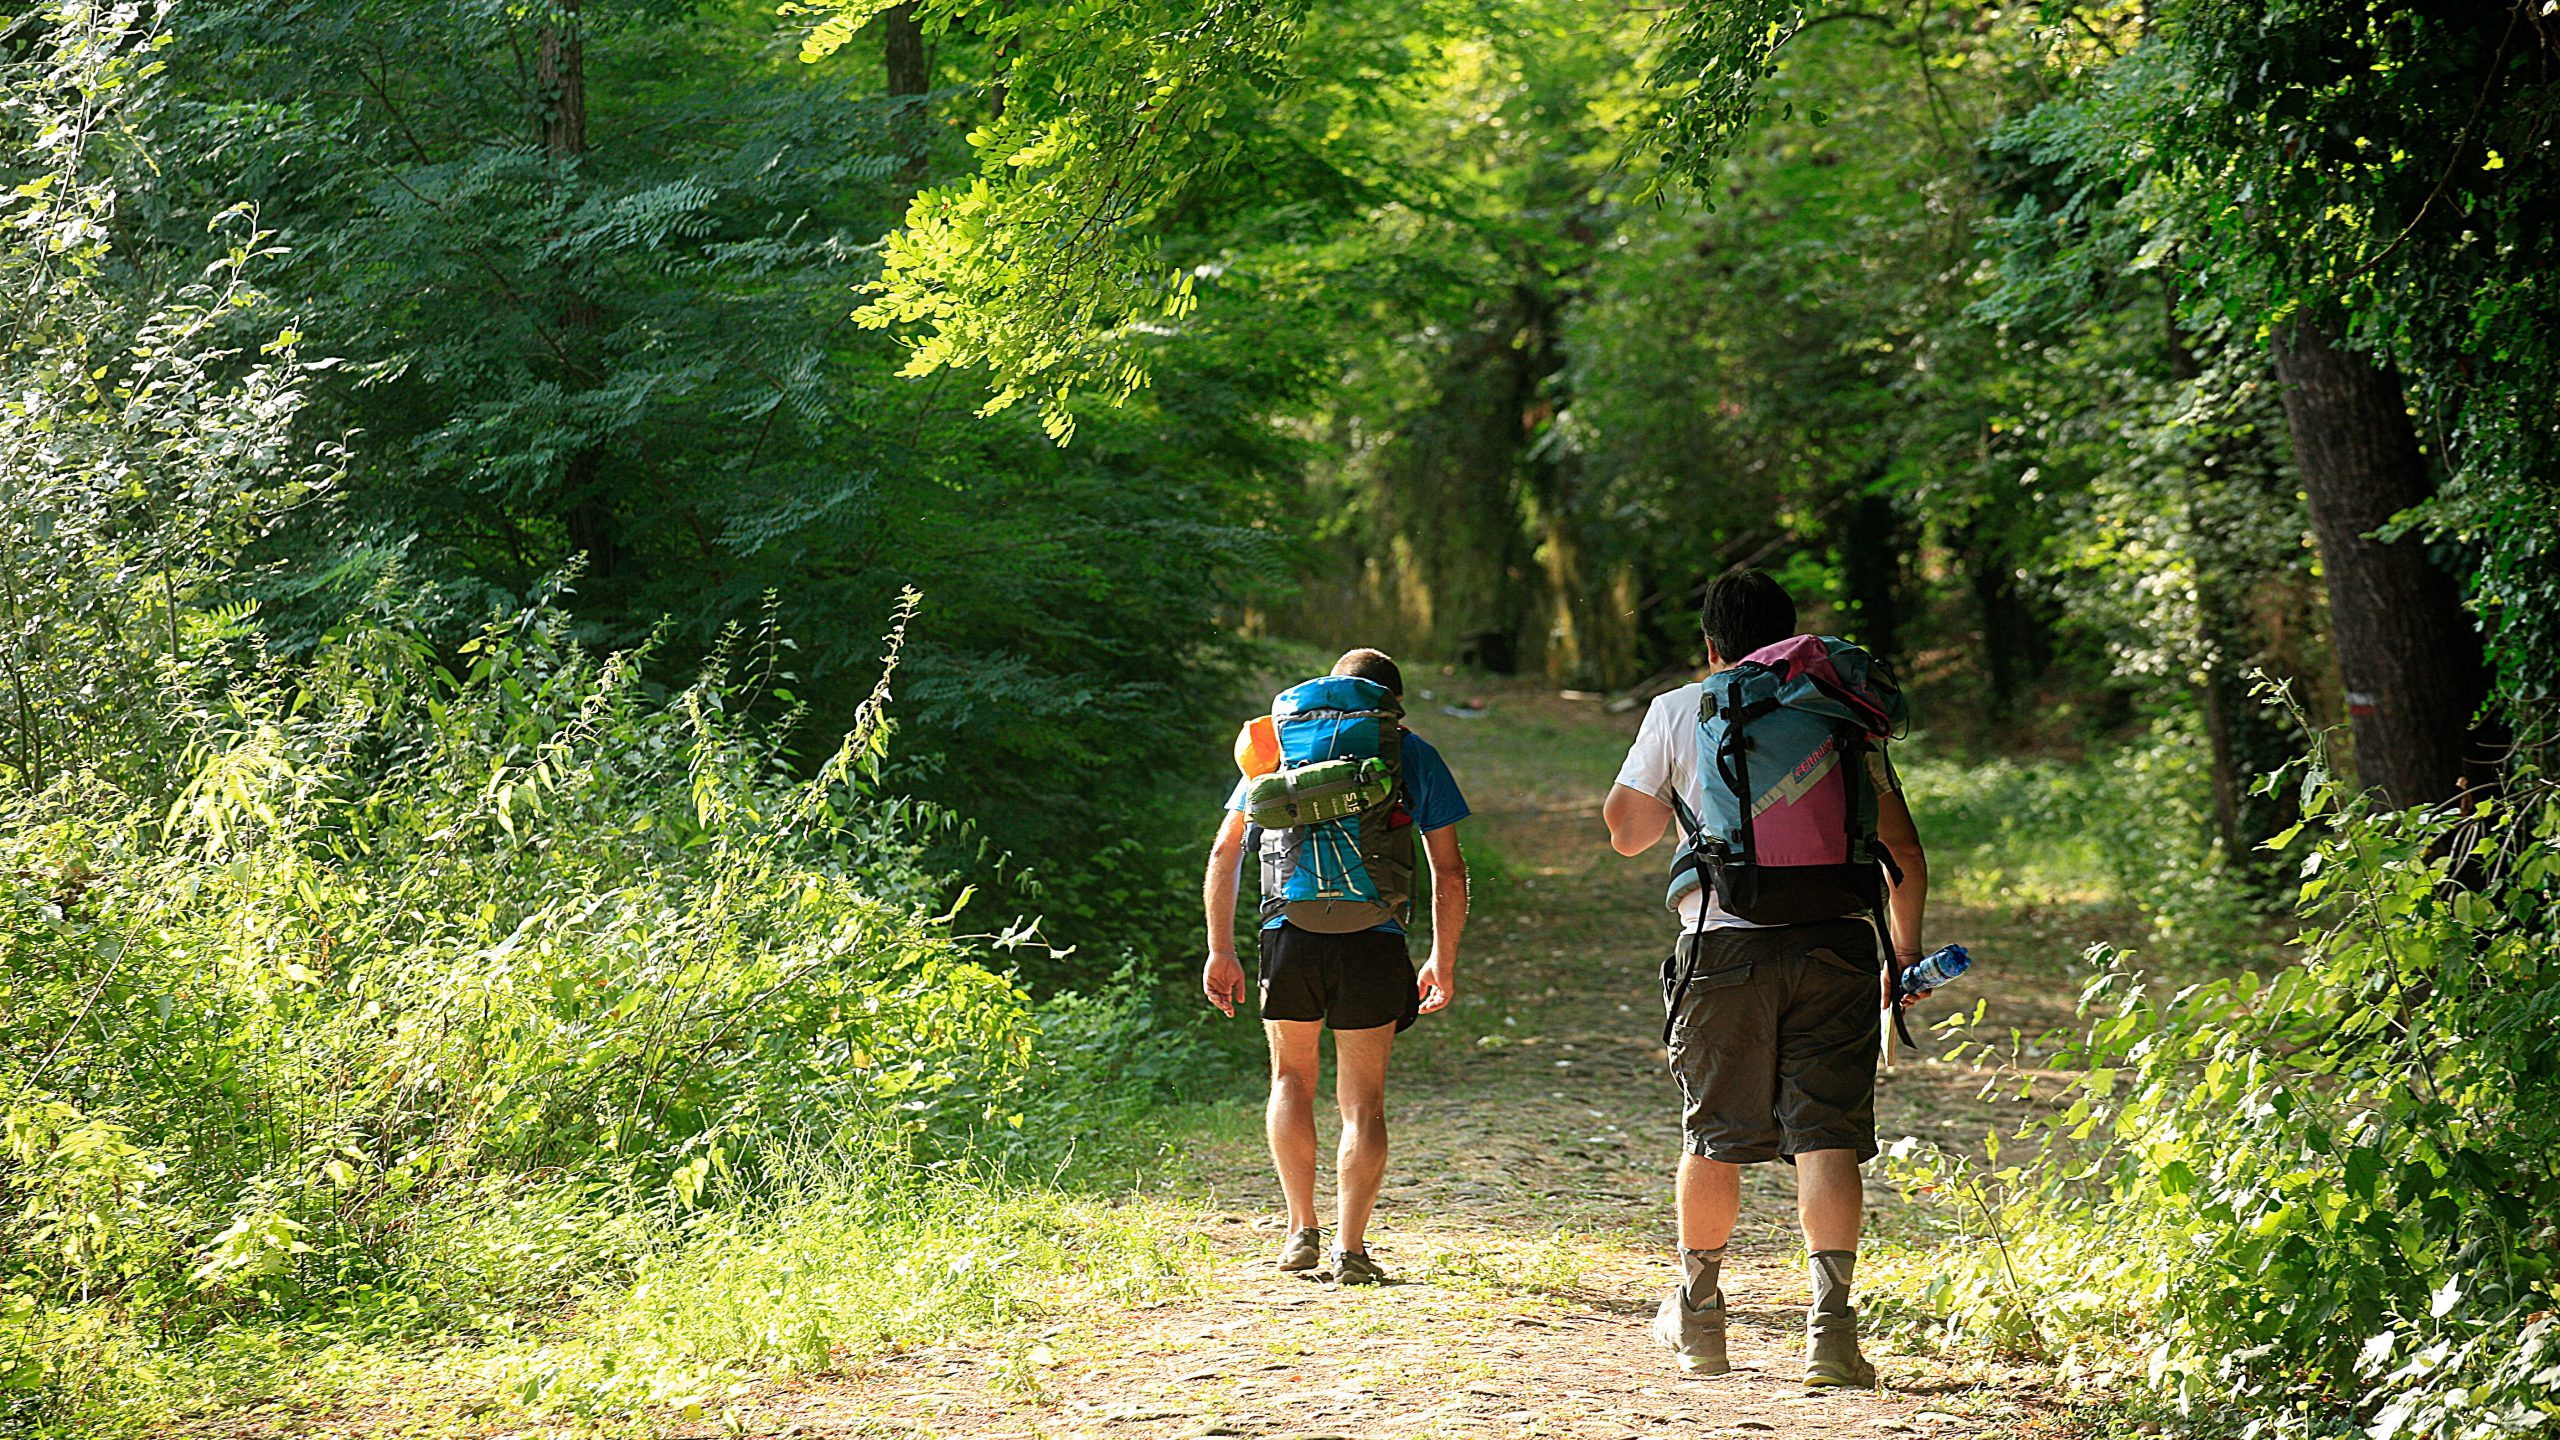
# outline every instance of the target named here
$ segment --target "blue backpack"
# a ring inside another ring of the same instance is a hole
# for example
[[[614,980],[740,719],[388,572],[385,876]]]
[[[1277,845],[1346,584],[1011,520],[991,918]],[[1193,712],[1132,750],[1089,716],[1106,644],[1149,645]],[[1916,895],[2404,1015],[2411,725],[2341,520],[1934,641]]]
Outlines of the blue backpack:
[[[1401,709],[1391,691],[1358,677],[1327,676],[1291,687],[1275,697],[1271,712],[1280,752],[1279,768],[1261,787],[1284,796],[1308,773],[1383,776],[1383,783],[1365,783],[1348,792],[1357,808],[1339,817],[1293,823],[1282,801],[1271,808],[1256,805],[1263,921],[1278,917],[1301,929],[1321,933],[1354,933],[1408,918],[1415,870],[1412,816],[1403,781]],[[1319,803],[1305,807],[1310,814],[1330,814],[1346,806]]]

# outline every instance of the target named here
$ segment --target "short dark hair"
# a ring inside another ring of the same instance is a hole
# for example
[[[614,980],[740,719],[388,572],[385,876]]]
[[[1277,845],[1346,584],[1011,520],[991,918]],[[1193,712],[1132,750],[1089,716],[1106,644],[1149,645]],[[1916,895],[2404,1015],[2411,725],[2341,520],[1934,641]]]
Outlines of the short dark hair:
[[[1347,652],[1334,664],[1331,673],[1336,676],[1361,678],[1383,686],[1393,694],[1401,696],[1404,690],[1400,669],[1396,661],[1382,651],[1369,648],[1357,648]]]
[[[1708,586],[1700,617],[1705,639],[1717,656],[1728,664],[1794,635],[1798,616],[1795,603],[1782,586],[1763,570],[1739,567],[1718,577]]]

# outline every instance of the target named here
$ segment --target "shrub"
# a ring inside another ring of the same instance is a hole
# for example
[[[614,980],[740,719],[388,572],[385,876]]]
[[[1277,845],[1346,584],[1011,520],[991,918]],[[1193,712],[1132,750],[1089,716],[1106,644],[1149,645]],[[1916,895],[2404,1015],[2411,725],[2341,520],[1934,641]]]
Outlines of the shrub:
[[[2317,770],[2304,785],[2304,823],[2274,842],[2279,849],[2317,830],[2301,868],[2302,961],[2164,992],[2124,954],[2108,955],[2085,1000],[2094,1023],[2069,1065],[2079,1073],[2066,1109],[2030,1127],[2027,1161],[1983,1174],[1943,1156],[1905,1155],[1905,1177],[1958,1201],[1983,1243],[1930,1297],[1954,1328],[2065,1351],[2085,1374],[2154,1386],[2190,1413],[2215,1402],[2245,1403],[2256,1435],[2327,1434],[2360,1427],[2375,1440],[2524,1433],[2560,1417],[2560,1344],[2551,1322],[2560,1245],[2560,983],[2550,938],[2560,917],[2560,784],[2527,772],[2496,799],[2392,813]]]
[[[1947,891],[1964,904],[2128,906],[2146,918],[2153,946],[2181,961],[2212,961],[2266,937],[2271,906],[2251,877],[2235,868],[2213,839],[2210,763],[2193,717],[2166,717],[2143,736],[2081,762],[1993,757],[1956,764],[1923,759],[1910,764],[1906,780]]]
[[[748,1184],[777,1135],[894,1170],[952,1147],[998,1114],[1037,1033],[1026,997],[951,937],[949,897],[917,858],[942,816],[870,789],[886,740],[887,674],[843,749],[805,781],[780,742],[795,720],[779,636],[736,637],[694,683],[669,695],[646,683],[641,655],[592,657],[569,640],[565,614],[545,605],[487,626],[450,670],[389,627],[360,624],[333,638],[305,669],[250,673],[220,705],[180,713],[190,778],[172,804],[86,776],[15,801],[0,828],[0,1007],[13,1017],[0,1059],[6,1150],[0,1157],[0,1384],[45,1392],[84,1382],[102,1345],[145,1321],[181,1336],[248,1315],[359,1314],[386,1297],[464,1324],[482,1307],[547,1303],[618,1260],[610,1214],[682,1216],[720,1185]]]

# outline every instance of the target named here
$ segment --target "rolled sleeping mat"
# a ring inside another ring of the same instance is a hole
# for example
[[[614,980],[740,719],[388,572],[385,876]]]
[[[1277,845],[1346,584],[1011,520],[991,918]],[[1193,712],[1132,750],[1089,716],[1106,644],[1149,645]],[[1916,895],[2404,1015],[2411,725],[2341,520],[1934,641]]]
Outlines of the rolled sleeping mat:
[[[1393,791],[1393,779],[1383,759],[1369,757],[1340,759],[1276,770],[1253,780],[1247,789],[1248,819],[1265,830],[1283,830],[1349,818],[1386,803]]]

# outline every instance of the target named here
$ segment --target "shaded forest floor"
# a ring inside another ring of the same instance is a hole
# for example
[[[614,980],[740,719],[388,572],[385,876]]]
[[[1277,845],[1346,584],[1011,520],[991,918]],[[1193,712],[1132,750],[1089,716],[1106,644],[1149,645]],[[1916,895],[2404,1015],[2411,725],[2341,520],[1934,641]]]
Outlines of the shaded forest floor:
[[[2043,1372],[1988,1356],[1925,1357],[1899,1348],[1870,1306],[1879,1393],[1810,1395],[1798,1385],[1806,1286],[1793,1227],[1791,1174],[1776,1166],[1746,1171],[1745,1212],[1726,1283],[1736,1318],[1734,1375],[1684,1379],[1648,1337],[1649,1315],[1668,1280],[1676,1101],[1660,1049],[1656,966],[1670,936],[1658,856],[1622,861],[1604,847],[1597,805],[1639,717],[1528,685],[1457,681],[1464,692],[1414,699],[1414,726],[1444,750],[1476,810],[1465,830],[1481,878],[1452,1011],[1422,1021],[1398,1049],[1388,1097],[1394,1148],[1371,1248],[1398,1283],[1365,1291],[1279,1275],[1269,1267],[1283,1228],[1259,1135],[1259,1087],[1208,1110],[1138,1201],[1174,1228],[1165,1243],[1204,1256],[1192,1294],[1131,1305],[1068,1299],[1020,1331],[866,1358],[756,1395],[747,1432],[819,1436],[1278,1437],[2019,1434],[2080,1427]],[[1985,1061],[1940,1059],[1950,1040],[1929,1034],[1881,1084],[1880,1139],[1916,1135],[1977,1153],[1983,1136],[2037,1102],[2040,1038],[2070,1022],[2077,956],[2094,940],[2133,940],[2138,917],[2099,903],[1997,907],[1933,905],[1931,942],[1962,938],[1983,965],[1960,991],[1963,1006],[1984,1002]],[[1869,1267],[1924,1266],[1944,1220],[1895,1196],[1872,1177]],[[1924,837],[1929,829],[1925,769],[1912,781]],[[1485,702],[1466,719],[1441,708],[1459,698]]]

